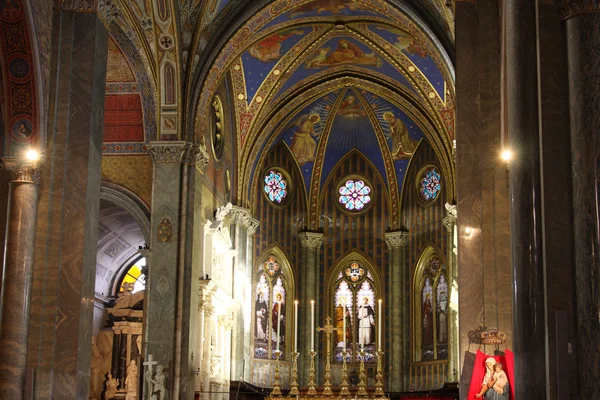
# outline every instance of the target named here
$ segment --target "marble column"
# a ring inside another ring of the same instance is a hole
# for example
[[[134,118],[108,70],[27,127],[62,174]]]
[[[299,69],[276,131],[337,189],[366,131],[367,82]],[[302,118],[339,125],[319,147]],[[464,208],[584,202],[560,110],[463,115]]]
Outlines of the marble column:
[[[28,367],[35,369],[34,397],[40,399],[85,399],[89,396],[96,265],[101,171],[101,161],[108,44],[108,31],[95,12],[77,12],[54,9],[52,29],[52,48],[47,126],[45,130],[47,137],[41,174],[35,244],[33,283],[28,341]]]
[[[506,0],[505,5],[506,59],[506,88],[508,143],[514,153],[509,172],[510,190],[510,218],[513,279],[513,341],[515,356],[515,397],[520,398],[546,398],[546,332],[545,285],[542,232],[542,205],[540,157],[540,135],[537,52],[531,50],[537,48],[537,26],[536,3],[519,0]]]
[[[449,291],[449,306],[448,310],[449,324],[449,354],[450,366],[448,372],[448,381],[453,382],[458,382],[460,367],[460,352],[458,322],[458,303],[453,303],[453,299],[458,299],[458,290],[457,281],[458,277],[457,264],[457,244],[455,240],[457,213],[457,206],[446,203],[447,216],[443,219],[443,224],[447,232],[448,253],[447,251],[447,263]]]
[[[408,232],[404,231],[386,232],[385,239],[390,253],[388,274],[389,278],[388,287],[388,301],[386,306],[387,314],[386,320],[389,321],[388,328],[389,335],[384,335],[387,345],[383,350],[386,351],[386,359],[389,366],[389,374],[386,379],[388,385],[387,390],[391,392],[398,392],[404,390],[402,378],[403,374],[408,374],[409,371],[404,369],[404,359],[410,356],[405,353],[405,342],[408,338],[403,333],[403,328],[407,321],[406,316],[407,303],[402,303],[402,295],[403,289],[406,285],[405,278],[405,270],[408,266],[402,263],[402,249],[406,247],[408,243]],[[399,310],[399,312],[392,311]]]
[[[402,337],[401,344],[401,379],[403,391],[409,390],[410,380],[410,364],[411,360],[410,337],[410,321],[411,311],[410,307],[411,301],[410,297],[411,289],[411,284],[409,258],[409,231],[401,231],[400,243],[399,262],[401,268],[399,276],[401,281],[400,292],[399,296],[402,307],[400,308],[401,312],[400,316],[401,320],[401,333]]]
[[[600,361],[600,273],[600,215],[599,211],[600,151],[600,139],[598,135],[600,128],[600,112],[597,105],[600,100],[600,54],[597,47],[600,42],[600,4],[596,1],[584,1],[563,0],[557,2],[566,22],[568,61],[572,170],[575,259],[575,280],[577,331],[577,358],[579,381],[579,398],[600,398],[600,370],[598,366]]]
[[[247,252],[253,248],[247,244],[253,240],[252,235],[259,225],[259,221],[253,218],[249,210],[234,205],[230,211],[231,225],[234,229],[234,247],[235,251],[234,264],[234,280],[233,297],[239,311],[235,313],[233,332],[231,375],[231,380],[242,380],[249,375],[249,357],[246,361],[245,356],[251,357],[251,341],[252,335],[249,329],[252,321],[252,265],[247,265],[248,256]]]
[[[163,142],[151,142],[147,147],[153,162],[152,213],[151,218],[150,248],[152,249],[152,260],[148,273],[146,285],[147,311],[147,342],[145,358],[150,354],[165,368],[166,387],[169,392],[173,389],[175,367],[176,331],[178,267],[180,228],[181,161],[186,147],[186,142]]]
[[[9,186],[9,197],[7,221],[7,232],[4,245],[6,251],[4,257],[0,306],[0,393],[7,398],[16,399],[22,398],[24,388],[27,356],[27,341],[23,339],[28,337],[30,301],[30,296],[32,285],[34,243],[36,222],[39,178],[39,170],[37,166],[11,162],[6,165],[13,175],[13,179]]]
[[[300,354],[299,363],[299,382],[300,386],[307,386],[308,380],[308,369],[310,360],[309,353],[311,349],[311,335],[314,335],[314,346],[317,353],[315,360],[315,365],[317,372],[316,376],[319,377],[319,365],[321,361],[319,349],[320,337],[316,332],[311,332],[311,300],[315,300],[315,319],[314,324],[315,330],[321,324],[319,311],[324,305],[319,302],[319,289],[320,285],[319,268],[319,249],[321,248],[324,238],[323,233],[309,232],[304,232],[299,234],[302,250],[302,285],[303,293],[301,293],[302,310],[301,314],[299,331],[299,350]]]

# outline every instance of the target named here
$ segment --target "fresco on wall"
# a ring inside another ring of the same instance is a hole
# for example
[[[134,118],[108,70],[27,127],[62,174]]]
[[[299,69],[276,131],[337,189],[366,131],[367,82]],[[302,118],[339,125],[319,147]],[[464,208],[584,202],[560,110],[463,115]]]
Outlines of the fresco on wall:
[[[440,69],[431,56],[425,46],[419,43],[408,33],[401,30],[382,25],[372,24],[369,29],[395,47],[410,59],[417,69],[418,68],[429,81],[444,102],[445,100],[445,81]]]
[[[246,95],[249,104],[267,76],[281,58],[289,51],[307,34],[313,29],[310,27],[280,31],[260,40],[248,48],[242,55],[242,62],[244,70],[244,78],[246,86]]]
[[[329,68],[342,68],[348,66],[355,66],[368,69],[380,73],[386,77],[390,78],[408,88],[415,93],[417,93],[416,89],[408,81],[395,67],[388,62],[384,60],[382,56],[366,45],[353,38],[347,37],[337,37],[331,39],[317,48],[307,56],[305,61],[299,65],[286,82],[280,88],[278,95],[283,93],[296,84],[316,73]]]

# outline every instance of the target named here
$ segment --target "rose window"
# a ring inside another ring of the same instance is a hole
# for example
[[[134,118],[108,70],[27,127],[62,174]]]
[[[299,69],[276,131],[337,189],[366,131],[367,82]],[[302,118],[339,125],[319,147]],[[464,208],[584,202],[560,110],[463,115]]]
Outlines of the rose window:
[[[423,173],[420,181],[420,185],[419,194],[423,200],[429,202],[435,200],[439,194],[441,187],[441,174],[433,167],[428,169]]]
[[[281,172],[269,171],[265,177],[265,183],[264,190],[266,194],[270,201],[274,203],[281,204],[287,196],[288,192],[287,189],[288,185]]]
[[[339,190],[340,195],[339,200],[340,204],[343,205],[346,210],[351,211],[360,211],[371,201],[371,197],[369,195],[371,191],[370,187],[366,185],[364,181],[349,179],[344,184]]]

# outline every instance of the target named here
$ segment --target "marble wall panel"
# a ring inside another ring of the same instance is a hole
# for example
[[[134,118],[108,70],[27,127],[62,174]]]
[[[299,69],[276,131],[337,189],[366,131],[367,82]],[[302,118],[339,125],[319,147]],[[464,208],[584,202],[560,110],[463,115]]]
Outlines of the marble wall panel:
[[[54,15],[52,79],[50,83],[52,96],[49,109],[49,138],[46,154],[51,155],[45,162],[41,179],[34,266],[34,277],[30,323],[28,366],[36,369],[35,398],[87,398],[89,388],[96,249],[98,223],[104,87],[107,44],[107,31],[96,15],[56,11]]]

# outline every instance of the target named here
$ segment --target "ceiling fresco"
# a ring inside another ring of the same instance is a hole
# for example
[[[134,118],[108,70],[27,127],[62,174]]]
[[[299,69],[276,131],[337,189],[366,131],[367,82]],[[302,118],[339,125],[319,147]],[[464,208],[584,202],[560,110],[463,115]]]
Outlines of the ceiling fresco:
[[[390,191],[397,191],[401,188],[408,163],[419,141],[425,137],[421,128],[407,113],[381,96],[363,88],[349,87],[326,94],[294,113],[274,129],[260,154],[264,154],[282,141],[286,143],[294,157],[303,176],[306,191],[316,184],[320,191],[327,177],[341,159],[353,150],[357,150],[364,154],[378,170]],[[255,166],[251,182],[262,182],[253,175],[260,172],[256,167],[262,163],[258,162]],[[248,187],[250,197],[256,187]],[[314,173],[315,165],[319,165],[318,175]]]

